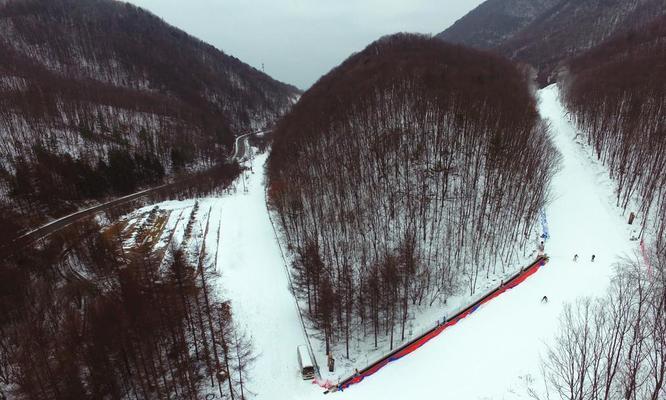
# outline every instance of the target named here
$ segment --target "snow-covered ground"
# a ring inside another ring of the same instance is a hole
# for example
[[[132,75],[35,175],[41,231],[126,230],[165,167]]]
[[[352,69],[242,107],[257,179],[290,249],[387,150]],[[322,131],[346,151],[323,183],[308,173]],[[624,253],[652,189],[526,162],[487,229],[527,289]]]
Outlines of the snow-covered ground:
[[[638,244],[629,240],[631,234],[625,218],[614,205],[612,184],[605,171],[575,139],[575,131],[559,101],[557,86],[552,86],[540,91],[540,113],[550,124],[554,142],[562,154],[562,168],[553,180],[552,201],[546,211],[550,236],[545,248],[551,259],[547,266],[520,286],[494,300],[414,353],[393,363],[344,392],[330,395],[350,399],[392,399],[445,397],[457,399],[499,399],[526,398],[525,379],[539,379],[540,358],[558,327],[558,318],[564,304],[582,296],[603,294],[614,271],[614,265],[620,256],[632,254]],[[266,212],[263,195],[262,156],[253,162],[257,172],[249,177],[249,194],[229,197],[223,211],[220,263],[228,295],[234,302],[239,319],[245,321],[261,353],[253,372],[254,390],[263,398],[308,399],[320,398],[322,390],[299,379],[296,370],[295,346],[304,341],[284,272],[279,252]],[[550,301],[543,305],[540,300],[545,294]],[[574,253],[579,255],[578,263],[573,261]],[[595,263],[590,261],[592,254],[596,255]]]
[[[553,180],[552,201],[546,209],[550,239],[545,243],[550,262],[523,284],[497,298],[411,354],[393,363],[344,392],[328,395],[346,399],[416,399],[427,398],[476,399],[526,399],[525,380],[539,380],[540,358],[558,328],[558,318],[564,304],[582,296],[601,295],[606,289],[619,257],[633,254],[638,244],[629,240],[631,233],[625,217],[614,205],[613,187],[605,170],[576,139],[575,131],[559,101],[557,86],[551,86],[539,91],[541,115],[550,123],[553,140],[562,154],[562,167]],[[190,246],[197,247],[203,236],[209,253],[218,255],[217,268],[222,295],[231,300],[235,319],[252,338],[258,356],[251,370],[249,388],[257,399],[321,399],[323,389],[299,377],[295,347],[306,343],[265,202],[263,168],[267,155],[260,155],[245,162],[254,169],[236,183],[237,190],[218,198],[199,200],[199,220]],[[160,203],[161,210],[171,211],[167,227],[186,223],[194,201]],[[203,235],[205,222],[210,217],[209,234]],[[175,240],[182,240],[180,229],[175,232]],[[546,305],[540,302],[544,295],[550,299]],[[316,350],[320,341],[311,337]],[[578,263],[573,261],[574,253],[579,255]],[[341,368],[345,363],[340,358],[337,362]]]
[[[218,259],[218,270],[224,296],[231,299],[234,317],[252,338],[258,356],[251,371],[250,391],[256,393],[256,399],[283,399],[321,397],[321,388],[301,379],[298,369],[296,347],[306,343],[293,297],[290,291],[280,251],[267,211],[265,201],[263,165],[266,159],[265,153],[251,161],[255,172],[246,174],[247,194],[241,183],[238,193],[219,199],[221,212],[221,230]]]
[[[566,113],[559,101],[557,86],[551,86],[539,91],[541,115],[550,123],[553,140],[562,154],[562,168],[553,181],[553,199],[547,210],[551,238],[545,245],[551,261],[545,267],[523,284],[489,303],[412,354],[388,366],[339,395],[347,399],[418,399],[439,396],[454,399],[503,399],[526,398],[524,383],[526,379],[538,379],[540,359],[558,327],[558,318],[564,304],[582,296],[603,294],[614,271],[614,264],[622,255],[631,255],[638,245],[629,240],[630,234],[626,221],[614,204],[612,186],[603,168],[591,159],[585,149],[575,141],[575,130],[566,117]],[[543,305],[540,300],[545,294],[550,301]],[[578,263],[573,261],[574,253],[579,255]],[[597,258],[591,263],[593,253]]]
[[[603,294],[614,271],[614,265],[620,256],[632,254],[638,245],[628,239],[631,235],[625,218],[614,205],[613,187],[605,171],[574,138],[576,133],[559,101],[557,86],[552,86],[540,91],[540,113],[550,123],[553,140],[562,154],[562,168],[553,180],[552,201],[546,211],[550,236],[545,248],[551,259],[547,266],[520,286],[494,300],[414,353],[393,363],[344,392],[330,395],[348,399],[393,399],[445,397],[456,399],[509,399],[526,398],[525,380],[539,379],[540,358],[558,327],[558,318],[564,304],[582,296]],[[222,212],[223,225],[220,253],[220,268],[227,294],[232,300],[238,318],[246,323],[261,354],[253,371],[254,390],[260,398],[308,399],[320,398],[322,390],[298,378],[294,347],[304,341],[284,272],[279,250],[268,219],[263,196],[263,156],[252,162],[257,172],[249,177],[247,194],[228,197]],[[543,305],[540,300],[545,294],[550,301]],[[579,255],[579,262],[573,262],[574,253]],[[596,255],[595,263],[590,261],[592,254]]]
[[[250,369],[250,379],[246,388],[258,399],[282,399],[320,397],[323,389],[300,377],[296,352],[297,346],[306,343],[294,299],[290,291],[284,264],[267,211],[265,199],[263,166],[268,155],[263,154],[244,162],[255,171],[246,171],[224,195],[197,200],[167,201],[141,208],[126,216],[127,226],[126,231],[134,232],[147,221],[149,213],[155,206],[167,219],[155,247],[156,251],[165,250],[168,258],[170,243],[184,244],[188,255],[196,259],[204,240],[209,257],[217,256],[216,264],[218,277],[214,284],[220,288],[222,297],[231,301],[234,320],[251,339],[257,357]],[[185,238],[185,227],[191,217],[196,202],[198,207],[190,239]],[[134,245],[135,233],[128,236],[126,245],[130,247]]]

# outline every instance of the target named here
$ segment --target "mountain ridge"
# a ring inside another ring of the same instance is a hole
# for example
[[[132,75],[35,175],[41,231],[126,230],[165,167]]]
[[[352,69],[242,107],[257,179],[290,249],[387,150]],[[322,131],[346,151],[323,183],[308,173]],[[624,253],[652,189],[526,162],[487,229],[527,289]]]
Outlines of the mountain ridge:
[[[538,72],[538,82],[544,85],[556,79],[557,68],[566,60],[576,56],[613,36],[644,25],[661,15],[666,14],[666,0],[559,0],[538,3],[543,7],[532,9],[533,13],[522,13],[522,19],[503,24],[507,15],[506,10],[511,10],[515,6],[525,11],[524,0],[488,0],[465,16],[450,27],[436,36],[441,39],[493,51],[508,57],[515,61],[532,65]]]
[[[237,135],[269,125],[291,107],[300,91],[294,87],[277,81],[260,71],[165,22],[151,13],[128,3],[109,0],[8,0],[0,4],[0,119],[0,198],[20,200],[28,208],[42,209],[46,200],[46,211],[72,207],[66,204],[110,194],[125,194],[141,186],[158,182],[164,176],[182,169],[200,169],[225,161]],[[127,181],[112,185],[114,170],[125,170],[128,174]],[[89,181],[103,183],[91,194]],[[87,176],[80,179],[75,174]]]

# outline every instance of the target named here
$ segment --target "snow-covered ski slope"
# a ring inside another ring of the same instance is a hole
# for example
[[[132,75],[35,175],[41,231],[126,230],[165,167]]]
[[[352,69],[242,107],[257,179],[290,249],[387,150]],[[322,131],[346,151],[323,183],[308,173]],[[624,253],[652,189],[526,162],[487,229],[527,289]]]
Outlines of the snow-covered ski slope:
[[[541,114],[550,123],[553,140],[562,154],[562,167],[553,180],[551,204],[547,207],[546,214],[550,237],[545,246],[551,261],[523,284],[490,302],[416,351],[384,368],[343,392],[328,394],[332,398],[368,400],[381,399],[528,399],[523,385],[526,377],[538,379],[540,358],[558,327],[558,318],[564,304],[582,296],[603,294],[619,257],[633,254],[638,244],[629,241],[630,233],[625,219],[614,205],[612,186],[605,171],[575,139],[575,130],[566,118],[566,113],[559,101],[557,86],[551,86],[539,92]],[[307,381],[301,380],[297,369],[296,346],[305,342],[280,255],[265,205],[263,167],[266,156],[262,155],[251,161],[256,173],[247,175],[248,192],[244,194],[240,183],[238,193],[220,199],[222,228],[218,264],[225,296],[231,299],[235,316],[253,337],[258,354],[248,385],[258,399],[321,399],[323,389]],[[544,295],[550,299],[546,305],[540,302]],[[579,255],[579,262],[573,262],[574,253]],[[597,255],[594,264],[590,260],[592,254]]]
[[[524,387],[525,377],[539,379],[540,358],[558,328],[558,318],[564,304],[582,296],[603,294],[614,271],[614,264],[621,256],[633,254],[637,243],[629,241],[629,230],[624,218],[614,206],[612,186],[604,171],[575,140],[575,129],[568,121],[556,86],[550,86],[539,92],[541,114],[550,124],[553,140],[562,154],[562,166],[553,181],[552,200],[546,211],[550,235],[545,248],[551,260],[544,268],[523,284],[479,309],[472,315],[444,332],[417,351],[389,365],[371,377],[341,393],[331,394],[346,399],[420,399],[441,398],[461,400],[472,399],[510,399],[527,398]],[[550,301],[546,304],[541,304],[544,294]],[[574,253],[579,255],[579,262],[573,262]],[[590,261],[592,254],[596,255],[595,263]]]
[[[246,173],[247,192],[243,192],[243,183],[237,183],[238,193],[220,198],[221,218],[221,230],[218,257],[218,269],[224,297],[230,298],[235,321],[239,323],[252,338],[257,358],[250,370],[250,380],[247,384],[247,389],[256,394],[255,399],[289,399],[299,397],[320,398],[322,389],[300,378],[297,361],[297,346],[306,343],[293,297],[290,291],[281,255],[267,211],[265,201],[263,168],[266,158],[264,153],[251,160],[255,173]]]

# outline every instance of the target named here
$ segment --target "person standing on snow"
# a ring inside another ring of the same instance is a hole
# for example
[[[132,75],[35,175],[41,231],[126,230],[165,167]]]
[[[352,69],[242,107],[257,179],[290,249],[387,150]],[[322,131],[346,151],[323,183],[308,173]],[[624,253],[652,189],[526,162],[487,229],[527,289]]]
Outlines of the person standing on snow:
[[[591,258],[591,262],[594,262],[595,258],[595,257],[594,253]]]
[[[544,243],[545,242],[541,241],[538,247],[538,254],[539,256],[543,256],[544,255],[545,247]]]
[[[578,256],[578,254],[575,254],[573,258],[573,261],[576,262],[577,262]]]

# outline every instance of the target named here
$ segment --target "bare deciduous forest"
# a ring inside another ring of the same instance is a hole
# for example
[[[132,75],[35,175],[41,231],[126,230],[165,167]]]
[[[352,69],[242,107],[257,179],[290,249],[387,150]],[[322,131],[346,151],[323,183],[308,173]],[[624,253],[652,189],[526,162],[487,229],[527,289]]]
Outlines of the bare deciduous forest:
[[[666,118],[664,113],[666,89],[663,73],[666,69],[666,18],[661,16],[652,24],[615,37],[569,63],[569,72],[564,83],[567,104],[584,139],[607,168],[616,185],[616,205],[626,211],[635,211],[641,219],[646,246],[637,258],[622,260],[617,267],[617,273],[606,296],[598,299],[585,298],[565,308],[555,343],[551,346],[543,362],[542,379],[555,398],[578,400],[660,400],[666,395],[666,179],[663,172],[666,167]],[[531,388],[532,398],[539,399],[540,395]]]
[[[666,275],[666,256],[652,254],[653,274],[645,274],[645,267],[641,261],[624,260],[605,297],[597,299],[584,298],[572,305],[565,306],[556,340],[544,357],[542,374],[552,394],[561,399],[576,400],[660,400],[666,393]],[[539,400],[539,395],[532,388],[531,396]]]
[[[0,390],[0,398],[11,394],[13,398],[38,399],[163,398],[198,399],[204,393],[218,393],[221,398],[240,399],[249,392],[246,386],[248,368],[254,357],[249,339],[235,327],[231,307],[211,285],[216,267],[216,252],[207,250],[204,244],[196,254],[187,251],[190,237],[187,231],[182,243],[174,244],[164,251],[155,251],[152,247],[156,233],[150,223],[129,240],[121,222],[102,226],[90,220],[69,226],[20,256],[4,260],[0,272]],[[148,221],[156,222],[159,218],[154,209],[148,216]],[[195,204],[190,220],[196,216],[197,208]]]
[[[536,111],[526,77],[509,62],[494,56],[417,35],[400,34],[379,39],[319,80],[278,124],[268,165],[270,202],[279,215],[283,231],[296,260],[293,267],[297,278],[297,293],[307,304],[310,317],[328,342],[346,343],[348,354],[350,335],[364,335],[389,338],[391,345],[405,337],[407,321],[413,306],[435,304],[458,292],[474,293],[479,279],[515,267],[516,257],[534,249],[538,216],[547,198],[549,183],[559,158]]]
[[[666,17],[660,17],[653,23],[645,27],[617,37],[570,62],[570,75],[565,83],[567,104],[577,125],[588,144],[593,147],[597,157],[607,166],[611,176],[617,184],[617,205],[626,210],[635,212],[643,219],[643,227],[654,240],[657,253],[666,253],[666,148],[666,81],[663,74],[666,69]]]
[[[169,25],[151,13],[129,4],[105,0],[11,0],[0,3],[0,130],[3,139],[0,145],[0,207],[21,205],[13,211],[24,216],[18,225],[36,225],[47,215],[54,217],[79,207],[83,201],[132,192],[138,187],[146,187],[185,170],[199,170],[220,164],[228,157],[235,135],[268,125],[290,107],[298,89],[274,80],[265,74]]]
[[[614,35],[633,29],[639,29],[652,21],[655,16],[664,14],[666,10],[666,3],[662,0],[560,0],[526,27],[496,48],[499,52],[514,60],[530,64],[538,70],[538,81],[543,85],[556,82],[558,67],[571,58],[580,55]]]
[[[531,346],[522,360],[486,364],[502,394],[514,393],[511,378],[527,383],[528,395],[537,400],[664,400],[666,394],[666,0],[490,0],[437,36],[491,49],[499,54],[447,43],[434,36],[401,33],[380,38],[324,75],[304,94],[174,27],[137,6],[114,0],[0,0],[0,367],[0,399],[245,399],[257,392],[262,398],[319,395],[321,387],[334,392],[347,373],[357,383],[425,343],[417,340],[400,349],[433,313],[448,313],[492,287],[500,289],[463,309],[464,317],[503,294],[478,324],[448,329],[447,356],[461,357],[442,369],[433,334],[462,320],[437,314],[435,326],[423,336],[435,350],[415,372],[425,377],[405,393],[438,391],[440,377],[454,381],[456,368],[464,374],[478,358],[501,358]],[[543,272],[528,291],[505,281],[538,253]],[[234,141],[241,133],[275,128],[243,139],[267,155],[231,156]],[[473,354],[469,346],[515,314],[507,332]],[[638,227],[615,221],[619,210],[606,204],[611,195],[624,213],[635,212]],[[554,233],[544,256],[546,205]],[[536,366],[536,340],[544,352],[540,371],[522,371],[523,366]],[[589,148],[610,173],[611,183],[585,151]],[[565,157],[562,172],[552,183],[561,161],[548,129]],[[175,198],[187,201],[136,208],[141,204]],[[611,286],[601,299],[570,300],[604,290]],[[536,86],[556,80],[559,84],[536,93]],[[610,279],[618,254],[637,253],[620,261]],[[540,324],[549,331],[515,329]],[[579,230],[578,222],[599,209]],[[583,284],[568,288],[579,275]],[[46,227],[44,222],[70,214]],[[379,378],[376,388],[390,390]]]

